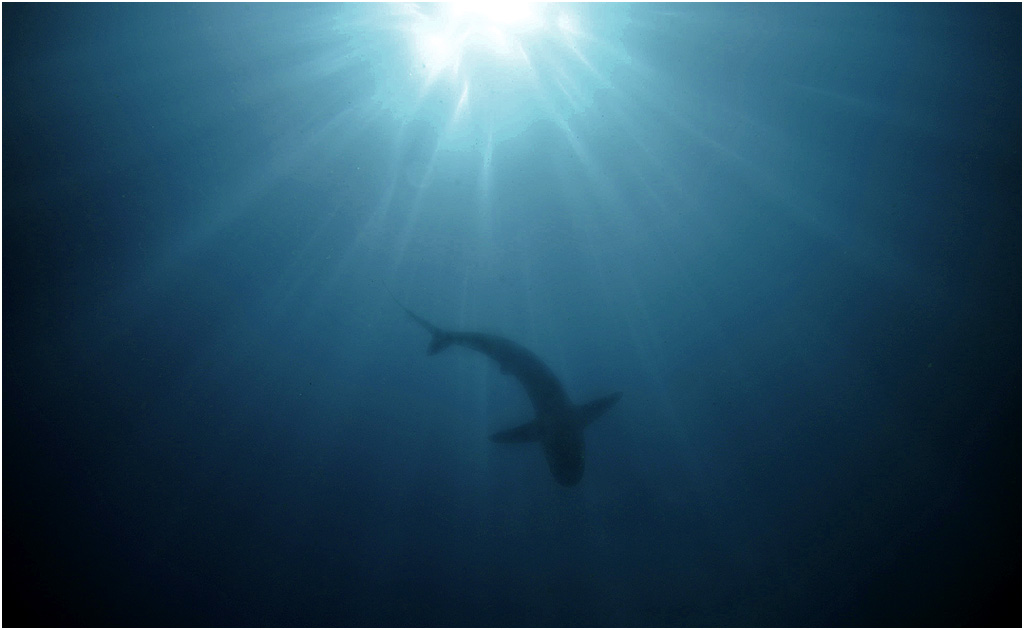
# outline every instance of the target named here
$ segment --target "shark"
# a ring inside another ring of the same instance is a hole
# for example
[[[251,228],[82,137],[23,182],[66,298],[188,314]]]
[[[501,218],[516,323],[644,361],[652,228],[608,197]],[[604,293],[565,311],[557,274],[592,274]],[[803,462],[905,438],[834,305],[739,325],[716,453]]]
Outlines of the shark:
[[[432,335],[426,353],[433,356],[452,346],[460,346],[482,353],[497,363],[501,372],[516,378],[526,391],[536,416],[525,424],[495,433],[489,437],[494,443],[509,444],[537,442],[541,445],[551,473],[556,482],[564,486],[576,486],[582,479],[585,461],[585,446],[583,430],[617,403],[622,393],[616,392],[579,405],[572,403],[554,372],[536,355],[518,343],[494,334],[448,330],[438,327],[406,307],[392,295],[400,307],[416,322]]]

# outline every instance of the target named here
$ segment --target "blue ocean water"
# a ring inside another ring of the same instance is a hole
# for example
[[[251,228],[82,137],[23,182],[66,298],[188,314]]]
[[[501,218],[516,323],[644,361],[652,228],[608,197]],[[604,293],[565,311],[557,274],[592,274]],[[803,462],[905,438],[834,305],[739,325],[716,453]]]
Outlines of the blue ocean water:
[[[1019,4],[614,4],[537,6],[525,14],[484,15],[444,6],[291,4],[6,4],[3,8],[3,591],[7,626],[1020,626],[1021,559],[1021,9]],[[550,366],[576,404],[620,390],[621,402],[586,429],[586,473],[573,488],[555,484],[538,446],[494,444],[487,437],[533,417],[524,389],[485,356],[458,346],[427,357],[428,334],[396,305],[387,290],[416,312],[446,329],[497,333],[528,347]]]

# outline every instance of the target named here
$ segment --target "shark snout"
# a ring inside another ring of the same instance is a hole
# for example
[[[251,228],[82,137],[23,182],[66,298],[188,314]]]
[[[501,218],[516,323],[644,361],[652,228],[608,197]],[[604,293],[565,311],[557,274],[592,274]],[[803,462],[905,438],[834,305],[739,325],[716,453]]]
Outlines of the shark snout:
[[[584,444],[581,432],[573,432],[569,434],[546,439],[544,443],[544,449],[550,472],[558,483],[564,486],[573,486],[578,484],[583,476],[584,468]]]

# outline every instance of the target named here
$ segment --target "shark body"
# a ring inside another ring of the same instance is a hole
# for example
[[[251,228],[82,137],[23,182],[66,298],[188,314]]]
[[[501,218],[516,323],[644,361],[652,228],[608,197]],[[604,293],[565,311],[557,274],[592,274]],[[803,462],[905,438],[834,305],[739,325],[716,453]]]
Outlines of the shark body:
[[[473,332],[459,332],[439,328],[399,303],[404,312],[433,335],[427,350],[429,355],[434,355],[453,345],[459,345],[480,352],[496,362],[503,373],[510,374],[521,383],[530,399],[536,415],[533,420],[520,426],[493,434],[491,440],[498,443],[541,442],[552,475],[559,484],[572,487],[580,482],[584,469],[584,444],[583,429],[612,407],[621,397],[620,391],[580,405],[572,404],[558,379],[547,365],[533,353],[517,343],[496,335]]]

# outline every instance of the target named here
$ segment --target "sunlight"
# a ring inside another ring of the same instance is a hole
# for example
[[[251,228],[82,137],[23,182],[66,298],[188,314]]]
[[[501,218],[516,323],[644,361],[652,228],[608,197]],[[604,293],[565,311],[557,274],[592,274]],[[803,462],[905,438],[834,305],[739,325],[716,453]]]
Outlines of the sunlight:
[[[631,21],[629,5],[612,4],[596,12],[581,4],[510,2],[365,4],[339,13],[335,27],[347,51],[339,61],[356,75],[365,72],[373,93],[362,105],[364,113],[387,115],[399,125],[426,123],[439,133],[430,146],[434,152],[482,151],[484,137],[498,146],[532,128],[551,123],[564,132],[573,148],[578,145],[577,128],[587,119],[583,115],[600,100],[620,96],[619,80],[637,76],[642,69],[623,47],[622,38]],[[341,72],[339,64],[329,72]]]
[[[460,2],[439,4],[398,4],[393,12],[395,33],[406,41],[406,69],[393,68],[394,86],[389,88],[389,107],[417,116],[435,119],[446,132],[446,140],[471,145],[485,132],[499,139],[513,135],[541,117],[557,121],[590,105],[595,90],[607,81],[596,73],[591,55],[604,55],[604,50],[592,46],[596,41],[577,6],[526,2]]]
[[[479,66],[481,60],[507,64],[529,64],[529,56],[526,52],[525,40],[530,33],[545,26],[545,10],[540,4],[522,2],[460,2],[433,6],[417,12],[419,19],[409,29],[421,66],[427,71],[427,81],[431,82],[441,75],[446,75],[453,80],[466,79],[465,68]]]
[[[539,25],[536,3],[526,2],[457,2],[451,4],[452,14],[456,16],[478,16],[482,19],[491,23],[514,27],[534,26]]]
[[[418,47],[420,56],[431,77],[450,67],[456,70],[461,57],[460,47],[456,42],[438,34],[428,34],[418,39]]]

